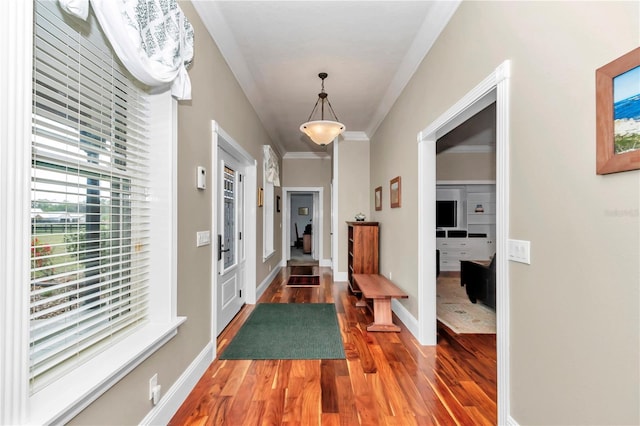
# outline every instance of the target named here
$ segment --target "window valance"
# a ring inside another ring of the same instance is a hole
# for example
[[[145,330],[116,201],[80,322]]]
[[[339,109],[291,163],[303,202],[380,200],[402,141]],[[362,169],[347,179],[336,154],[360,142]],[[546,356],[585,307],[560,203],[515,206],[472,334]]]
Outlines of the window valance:
[[[133,76],[141,82],[154,88],[171,84],[172,95],[178,99],[191,99],[191,86],[189,77],[185,67],[192,61],[194,35],[193,28],[182,12],[176,0],[90,0],[96,17],[119,59]],[[59,0],[62,10],[86,21],[89,11],[89,0]]]
[[[279,159],[277,155],[273,149],[268,145],[263,145],[264,153],[264,175],[267,182],[271,183],[278,188],[280,186],[279,171]]]

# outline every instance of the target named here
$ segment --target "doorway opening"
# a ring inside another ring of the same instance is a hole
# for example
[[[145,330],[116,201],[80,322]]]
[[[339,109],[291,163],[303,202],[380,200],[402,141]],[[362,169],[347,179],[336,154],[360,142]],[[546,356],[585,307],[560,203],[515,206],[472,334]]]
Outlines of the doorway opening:
[[[496,231],[495,247],[497,340],[497,380],[498,424],[508,424],[510,410],[509,393],[509,281],[507,257],[509,218],[509,98],[510,61],[505,61],[483,80],[422,131],[418,135],[419,164],[418,201],[419,208],[418,223],[419,244],[418,297],[419,308],[418,329],[418,339],[422,345],[437,345],[436,280],[436,230],[434,225],[436,218],[436,143],[438,139],[492,103],[496,103]]]
[[[454,334],[496,334],[496,311],[495,263],[491,263],[495,256],[496,223],[495,146],[496,122],[496,106],[494,102],[440,138],[436,142],[436,258],[437,278],[436,305],[438,328]],[[495,338],[487,338],[488,345],[495,351]]]
[[[283,233],[282,237],[284,258],[287,266],[318,265],[322,251],[323,222],[322,217],[323,205],[323,188],[309,187],[283,188],[283,221],[282,225]]]

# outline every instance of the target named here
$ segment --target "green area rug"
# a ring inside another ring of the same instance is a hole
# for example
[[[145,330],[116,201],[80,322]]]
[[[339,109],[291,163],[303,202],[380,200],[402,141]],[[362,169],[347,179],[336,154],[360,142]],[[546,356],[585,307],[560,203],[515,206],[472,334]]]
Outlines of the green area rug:
[[[282,359],[344,359],[345,355],[337,318],[336,310],[334,304],[296,303],[260,303],[254,310],[219,359],[235,360]]]

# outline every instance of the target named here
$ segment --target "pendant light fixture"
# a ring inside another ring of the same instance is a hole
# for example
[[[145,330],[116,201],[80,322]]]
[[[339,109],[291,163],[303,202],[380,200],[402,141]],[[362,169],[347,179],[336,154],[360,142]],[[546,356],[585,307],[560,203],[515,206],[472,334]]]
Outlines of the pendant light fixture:
[[[307,121],[300,126],[300,130],[307,135],[315,143],[321,146],[324,146],[332,142],[336,137],[344,132],[345,126],[339,122],[337,117],[328,99],[328,95],[324,89],[324,80],[329,74],[322,72],[317,76],[322,80],[321,91],[318,95],[318,99]],[[325,103],[336,121],[325,120],[324,115]],[[320,120],[312,121],[313,115],[318,108],[319,103],[321,114]]]

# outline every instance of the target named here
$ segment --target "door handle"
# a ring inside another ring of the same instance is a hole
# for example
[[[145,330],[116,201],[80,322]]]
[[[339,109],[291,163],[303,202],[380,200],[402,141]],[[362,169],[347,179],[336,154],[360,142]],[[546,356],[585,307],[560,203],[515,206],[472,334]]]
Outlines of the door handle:
[[[222,258],[222,253],[230,251],[230,249],[223,249],[222,236],[221,234],[218,234],[218,260],[221,260]]]

